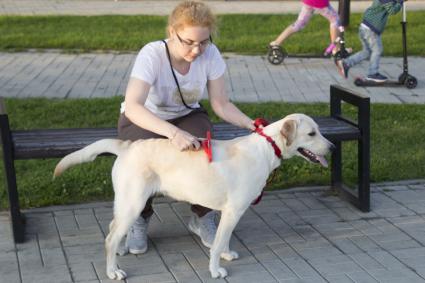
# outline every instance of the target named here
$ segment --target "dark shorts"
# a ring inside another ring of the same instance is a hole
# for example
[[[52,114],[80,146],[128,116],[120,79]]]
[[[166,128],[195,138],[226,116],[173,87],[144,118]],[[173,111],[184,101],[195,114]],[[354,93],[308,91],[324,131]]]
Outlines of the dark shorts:
[[[206,137],[206,132],[211,131],[212,135],[212,124],[205,109],[201,107],[201,108],[196,109],[184,116],[175,119],[167,120],[167,121],[181,129],[186,131],[196,137]],[[125,115],[126,114],[121,114],[119,118],[118,125],[118,138],[125,140],[129,140],[134,141],[139,139],[162,138],[167,138],[157,134],[144,129],[132,123]]]

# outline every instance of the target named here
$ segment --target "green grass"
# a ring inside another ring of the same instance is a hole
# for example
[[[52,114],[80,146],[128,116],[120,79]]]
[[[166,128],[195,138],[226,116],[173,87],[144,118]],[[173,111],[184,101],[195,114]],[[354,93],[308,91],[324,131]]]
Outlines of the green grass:
[[[372,104],[371,112],[371,182],[377,182],[421,178],[425,177],[425,149],[422,142],[425,135],[425,105],[394,105]],[[31,207],[60,204],[78,203],[99,200],[110,200],[113,196],[110,173],[114,157],[102,157],[91,163],[76,166],[57,179],[52,181],[52,172],[58,160],[28,160],[16,162],[17,179],[22,207]],[[53,99],[6,99],[7,108],[12,129],[84,127],[116,126],[119,106],[122,98],[116,97],[105,99],[75,99],[71,100]],[[278,189],[296,186],[329,184],[329,170],[306,162],[298,158],[284,161],[276,176],[269,185],[269,189]],[[238,104],[241,109],[252,117],[279,118],[290,113],[299,112],[311,115],[329,115],[329,104],[314,104],[260,103],[258,104]],[[344,145],[343,163],[345,167],[344,176],[351,183],[356,183],[356,145],[350,142]],[[5,180],[0,180],[0,204],[3,208],[7,206],[6,194],[3,185]],[[345,107],[344,111],[351,117],[355,114],[352,108]],[[211,111],[207,102],[203,104]],[[1,179],[4,172],[0,172]]]
[[[31,49],[61,49],[68,52],[92,51],[96,50],[109,51],[137,51],[145,44],[151,41],[163,39],[165,35],[166,17],[160,16],[144,16],[0,16],[0,50],[7,50],[11,51]],[[219,19],[219,35],[213,39],[223,52],[233,52],[247,54],[265,54],[268,43],[276,37],[284,28],[295,20],[297,15],[221,15]],[[321,54],[329,43],[328,23],[323,17],[315,16],[305,29],[289,38],[285,44],[287,51],[293,54]],[[408,34],[408,43],[409,55],[425,56],[425,33],[421,32],[425,29],[425,11],[413,11],[409,13]],[[383,35],[384,55],[400,56],[402,51],[400,22],[401,14],[390,17],[388,25]],[[356,50],[361,48],[357,34],[358,26],[361,20],[361,14],[350,14],[350,26],[346,32],[346,38],[347,46],[351,46]]]

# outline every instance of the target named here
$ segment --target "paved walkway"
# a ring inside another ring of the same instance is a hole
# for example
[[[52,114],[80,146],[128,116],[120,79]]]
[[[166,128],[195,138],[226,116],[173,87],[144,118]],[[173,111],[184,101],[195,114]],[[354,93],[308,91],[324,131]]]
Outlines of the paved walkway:
[[[190,234],[186,225],[191,213],[188,204],[161,199],[154,206],[156,210],[149,229],[149,248],[148,253],[140,256],[127,255],[119,258],[119,265],[128,272],[128,283],[155,282],[224,282],[241,283],[284,282],[288,283],[303,282],[386,282],[403,283],[425,282],[425,180],[407,182],[378,184],[372,187],[372,213],[363,213],[334,196],[327,194],[325,188],[302,188],[279,192],[268,193],[260,204],[249,209],[238,224],[232,238],[231,247],[240,253],[240,258],[230,263],[222,262],[229,270],[229,277],[224,280],[211,280],[208,270],[208,250],[202,245],[197,237]],[[105,269],[104,240],[111,219],[112,203],[95,203],[83,205],[50,207],[29,210],[26,214],[28,222],[27,242],[14,246],[11,239],[6,213],[0,213],[0,282],[30,282],[34,283],[59,282],[113,282],[106,279]]]
[[[310,103],[329,102],[329,84],[339,84],[371,97],[371,102],[394,103],[425,103],[425,83],[423,75],[425,71],[425,58],[410,58],[409,72],[415,75],[419,81],[417,88],[410,90],[404,87],[380,88],[358,88],[353,83],[353,77],[362,75],[367,67],[367,63],[357,66],[350,70],[350,79],[346,80],[339,75],[332,59],[287,58],[282,65],[271,65],[264,56],[243,56],[231,54],[224,54],[228,68],[226,74],[227,92],[233,101],[257,102],[268,101],[303,102]],[[137,54],[63,54],[56,52],[46,52],[44,53],[0,53],[0,96],[9,97],[55,97],[66,98],[89,97],[109,97],[124,94],[130,70]],[[402,71],[402,58],[382,58],[381,72],[396,80]]]

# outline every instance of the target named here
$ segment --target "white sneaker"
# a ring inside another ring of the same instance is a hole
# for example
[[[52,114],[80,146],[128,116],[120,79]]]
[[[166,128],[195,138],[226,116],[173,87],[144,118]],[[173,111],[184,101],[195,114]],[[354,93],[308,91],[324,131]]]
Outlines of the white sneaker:
[[[144,219],[143,217],[139,216],[135,223],[132,225],[128,231],[124,247],[120,248],[118,252],[119,255],[124,255],[128,253],[135,254],[142,254],[146,252],[148,248],[148,239],[147,234],[148,226],[150,218]]]
[[[217,213],[216,211],[211,211],[202,217],[198,217],[197,215],[193,215],[190,220],[188,226],[189,230],[195,234],[199,236],[202,242],[206,247],[211,248],[215,238],[217,227],[215,220]]]

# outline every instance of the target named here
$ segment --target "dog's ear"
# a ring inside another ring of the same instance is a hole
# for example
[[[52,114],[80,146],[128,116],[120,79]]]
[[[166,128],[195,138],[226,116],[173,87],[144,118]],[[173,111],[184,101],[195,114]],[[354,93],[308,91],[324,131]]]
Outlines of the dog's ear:
[[[295,120],[288,120],[286,121],[285,121],[280,131],[282,135],[286,140],[286,146],[290,146],[294,140],[295,138],[297,125]]]

